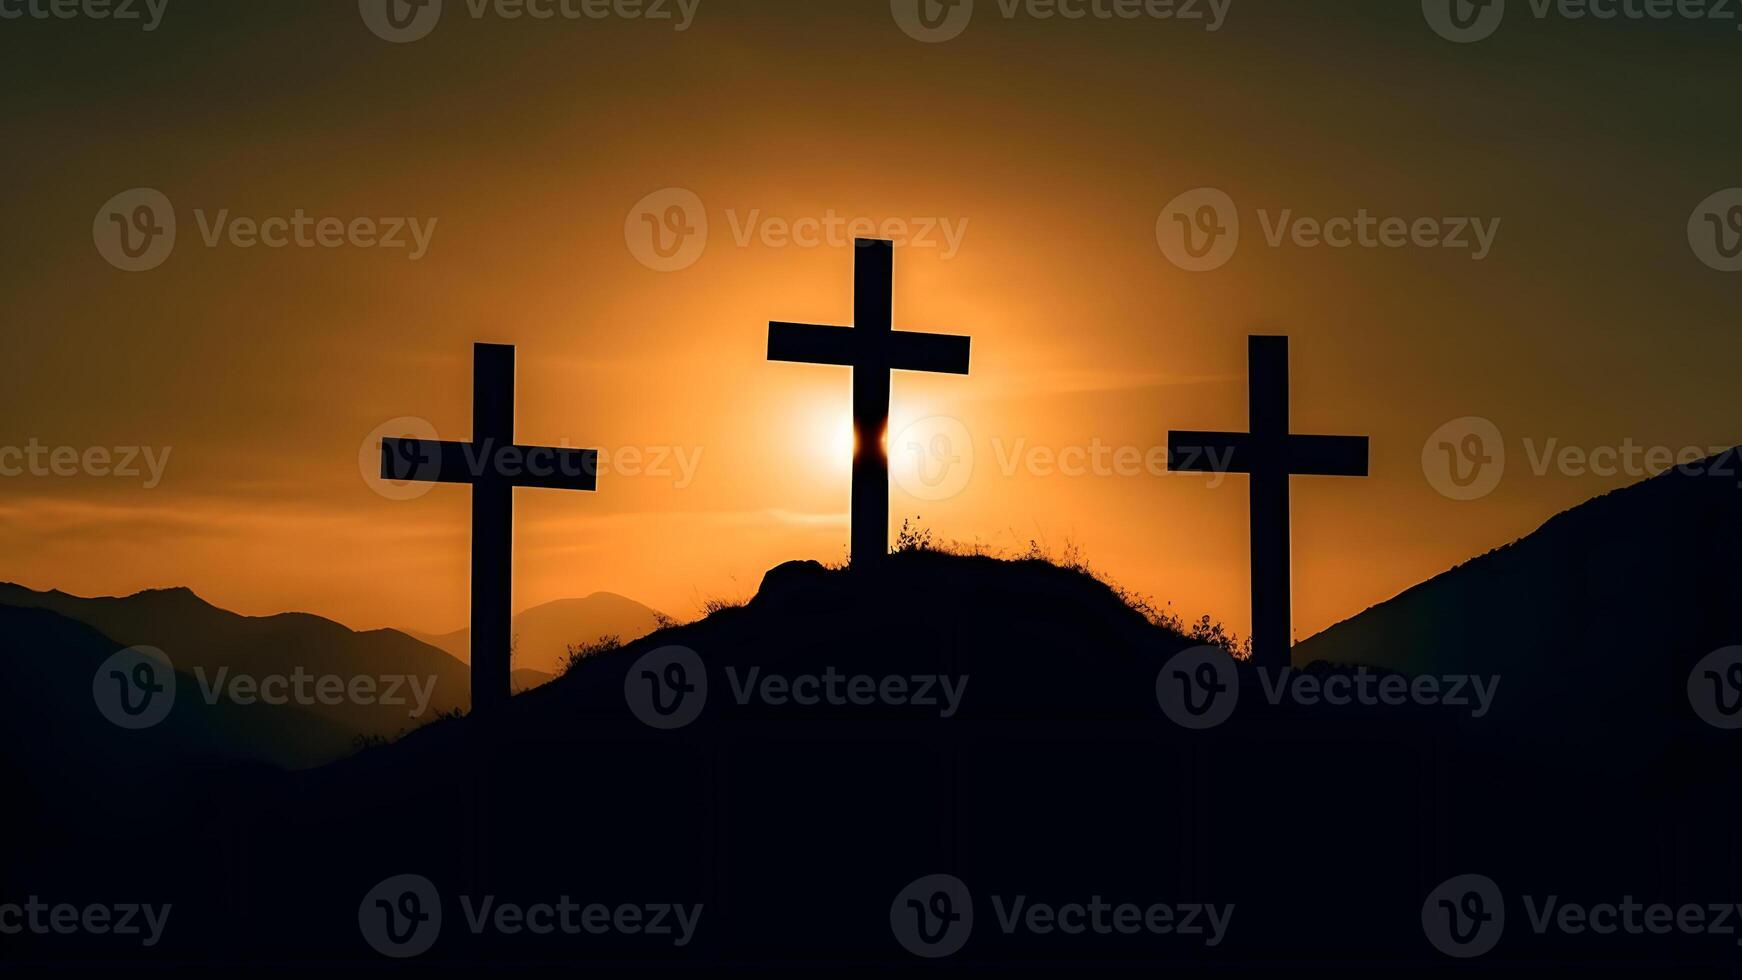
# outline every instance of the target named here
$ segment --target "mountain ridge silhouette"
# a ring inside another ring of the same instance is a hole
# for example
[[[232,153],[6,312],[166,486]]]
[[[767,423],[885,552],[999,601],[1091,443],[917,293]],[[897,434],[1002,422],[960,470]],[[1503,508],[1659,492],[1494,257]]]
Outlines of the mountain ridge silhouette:
[[[1293,661],[1380,665],[1407,673],[1479,672],[1500,675],[1509,695],[1498,699],[1494,723],[1518,732],[1534,727],[1528,715],[1553,704],[1564,726],[1533,735],[1567,743],[1631,742],[1663,735],[1633,723],[1636,718],[1687,714],[1686,672],[1707,653],[1742,641],[1742,570],[1733,559],[1742,552],[1742,492],[1735,477],[1706,472],[1723,454],[1698,463],[1699,473],[1677,468],[1601,494],[1544,520],[1534,531],[1452,567],[1297,644]],[[1564,679],[1574,669],[1589,674],[1579,686],[1568,686]]]

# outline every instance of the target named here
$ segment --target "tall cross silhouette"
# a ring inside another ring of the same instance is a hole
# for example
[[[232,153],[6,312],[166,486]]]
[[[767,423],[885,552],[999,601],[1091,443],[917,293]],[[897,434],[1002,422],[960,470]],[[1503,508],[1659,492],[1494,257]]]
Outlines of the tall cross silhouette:
[[[388,438],[382,442],[383,479],[472,485],[471,622],[470,632],[473,712],[483,714],[499,710],[511,696],[511,563],[514,487],[595,491],[598,451],[524,446],[514,444],[515,347],[482,343],[474,345],[474,438],[468,443]]]
[[[970,337],[897,331],[892,330],[892,241],[859,238],[855,242],[855,286],[853,326],[849,327],[770,322],[768,360],[852,366],[853,370],[853,410],[855,437],[851,487],[850,563],[859,568],[884,558],[888,549],[889,469],[883,438],[888,425],[892,369],[965,375],[969,373]]]
[[[1290,435],[1287,336],[1250,336],[1249,341],[1250,433],[1175,431],[1169,433],[1169,468],[1174,471],[1229,472],[1250,474],[1252,608],[1254,664],[1273,668],[1288,667],[1291,642],[1290,475],[1368,476],[1369,444],[1367,437]]]

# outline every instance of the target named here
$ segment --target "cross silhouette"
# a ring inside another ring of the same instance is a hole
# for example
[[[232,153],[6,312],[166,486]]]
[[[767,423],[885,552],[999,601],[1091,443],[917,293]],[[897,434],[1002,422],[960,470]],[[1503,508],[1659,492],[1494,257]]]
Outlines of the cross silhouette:
[[[1174,431],[1169,433],[1169,470],[1250,474],[1253,663],[1272,668],[1288,667],[1291,643],[1290,475],[1368,476],[1369,442],[1367,437],[1290,435],[1287,336],[1250,336],[1249,341],[1249,433]]]
[[[505,705],[511,694],[511,566],[514,487],[595,491],[598,451],[516,445],[514,441],[515,349],[512,345],[474,344],[474,439],[468,443],[389,438],[382,442],[383,479],[472,485],[471,634],[472,705],[475,714],[491,713]]]
[[[888,424],[892,369],[965,375],[969,373],[970,337],[892,330],[892,284],[893,242],[861,238],[855,241],[855,286],[853,327],[770,322],[768,360],[852,366],[855,440],[851,486],[850,564],[861,568],[886,556],[888,549],[889,468],[883,440]]]

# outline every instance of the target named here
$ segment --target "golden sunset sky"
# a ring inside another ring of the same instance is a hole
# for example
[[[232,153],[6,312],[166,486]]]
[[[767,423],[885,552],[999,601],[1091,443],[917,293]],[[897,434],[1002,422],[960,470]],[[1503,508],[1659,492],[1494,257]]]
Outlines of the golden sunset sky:
[[[1014,549],[1075,544],[1099,571],[1192,617],[1205,613],[1247,631],[1246,479],[1048,472],[1044,453],[1099,446],[1148,455],[1172,428],[1245,430],[1247,334],[1291,336],[1294,431],[1372,436],[1372,478],[1294,481],[1295,634],[1302,638],[1472,556],[1527,533],[1555,512],[1644,475],[1532,471],[1543,446],[1721,447],[1742,441],[1736,387],[1742,278],[1707,267],[1689,244],[1689,216],[1714,193],[1742,184],[1742,138],[1733,122],[1742,40],[1733,23],[1540,19],[1518,1],[1493,37],[1463,45],[1437,36],[1414,0],[1234,0],[1217,30],[1183,19],[1052,18],[982,0],[960,36],[933,43],[909,37],[888,0],[702,1],[685,29],[643,17],[511,19],[452,0],[428,36],[396,45],[373,34],[354,0],[172,0],[156,28],[83,20],[0,20],[1,295],[6,309],[0,445],[168,449],[162,479],[24,472],[0,478],[0,579],[94,595],[182,584],[239,613],[309,610],[360,628],[458,629],[467,615],[468,490],[441,486],[413,500],[389,499],[358,465],[390,420],[420,418],[447,440],[471,437],[471,343],[517,344],[519,441],[606,449],[600,493],[518,492],[516,607],[609,589],[687,618],[709,597],[747,598],[768,568],[788,559],[842,560],[846,549],[848,370],[766,362],[767,321],[851,322],[851,243],[783,241],[786,222],[861,218],[916,233],[896,248],[896,327],[973,335],[972,376],[896,375],[892,429],[943,416],[971,441],[971,474],[953,497],[922,500],[909,445],[897,438],[891,523],[916,516],[938,536]],[[1279,220],[1351,218],[1498,220],[1491,249],[1272,246],[1265,232]],[[408,248],[207,246],[205,228],[223,220],[287,218],[412,218],[435,227],[419,259]],[[177,215],[175,251],[155,270],[125,273],[104,260],[92,231],[104,203],[133,187],[160,190]],[[1242,223],[1238,252],[1213,272],[1179,269],[1158,244],[1157,220],[1176,196],[1206,186],[1230,195]],[[1423,445],[1450,420],[1490,419],[1506,443],[1505,478],[1479,500],[1451,500],[1424,473]],[[635,231],[677,188],[695,195],[709,222],[704,251],[685,269],[651,269]],[[618,473],[639,451],[656,473]]]

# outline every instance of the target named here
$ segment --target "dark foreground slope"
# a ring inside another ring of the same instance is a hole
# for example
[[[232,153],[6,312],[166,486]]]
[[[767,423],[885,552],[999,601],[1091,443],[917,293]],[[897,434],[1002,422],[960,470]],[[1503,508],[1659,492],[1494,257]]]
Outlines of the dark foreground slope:
[[[1509,892],[1603,901],[1726,901],[1736,897],[1734,738],[1665,719],[1663,753],[1592,777],[1474,730],[1447,706],[1268,704],[1264,680],[1242,667],[1237,708],[1224,724],[1196,732],[1177,725],[1157,707],[1157,674],[1189,640],[1149,624],[1089,577],[1036,562],[1009,563],[923,554],[899,555],[877,576],[792,564],[772,571],[753,602],[599,656],[515,701],[502,718],[443,721],[341,764],[244,786],[211,785],[141,846],[109,846],[125,822],[94,821],[98,847],[26,854],[7,874],[7,894],[53,893],[57,882],[176,906],[172,926],[152,951],[111,940],[31,938],[5,947],[12,958],[100,957],[212,963],[263,959],[391,965],[365,938],[394,912],[442,915],[419,962],[518,964],[563,961],[603,970],[620,961],[787,966],[1101,963],[1169,970],[1314,964],[1346,974],[1366,964],[1385,976],[1450,964],[1423,939],[1423,898],[1452,875],[1486,873]],[[1536,936],[1514,903],[1502,945],[1483,962],[1731,963],[1735,937]],[[1017,897],[1026,903],[1158,906],[1233,905],[1220,941],[1178,931],[1096,934],[1005,927]],[[891,921],[913,911],[896,897],[917,878],[955,874],[973,894],[972,932],[953,958],[924,962],[899,945]],[[807,692],[801,677],[860,677],[887,697],[801,705],[741,693],[751,669]],[[652,679],[684,682],[700,698],[701,673],[672,674],[687,647],[705,667],[706,705],[684,726],[637,709]],[[610,933],[536,932],[503,908],[558,902],[609,906]],[[689,942],[639,932],[626,906],[702,906]],[[957,706],[894,703],[940,675],[960,694]],[[422,902],[371,891],[401,874],[426,878],[436,893]],[[472,920],[487,899],[489,924],[476,932]]]
[[[1552,518],[1528,537],[1479,556],[1307,640],[1294,649],[1296,664],[1319,660],[1380,665],[1411,674],[1471,672],[1501,677],[1504,692],[1489,723],[1521,738],[1562,743],[1572,756],[1606,742],[1612,751],[1660,750],[1666,719],[1689,719],[1689,672],[1710,653],[1742,641],[1742,453],[1730,452],[1599,497]]]

